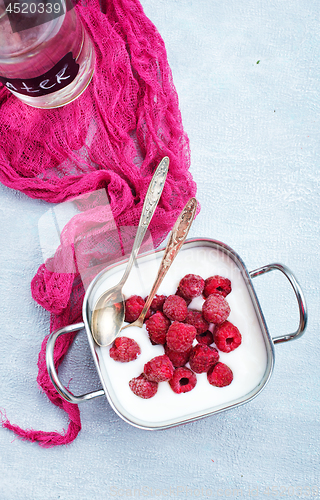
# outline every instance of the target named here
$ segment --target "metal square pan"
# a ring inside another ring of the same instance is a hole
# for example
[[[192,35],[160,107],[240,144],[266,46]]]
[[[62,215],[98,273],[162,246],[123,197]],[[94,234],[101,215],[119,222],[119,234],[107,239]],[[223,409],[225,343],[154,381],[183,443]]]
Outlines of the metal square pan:
[[[214,260],[216,255],[232,269],[232,273],[239,276],[244,288],[240,294],[246,296],[245,300],[250,310],[250,322],[247,332],[251,332],[251,326],[255,324],[253,342],[260,334],[261,338],[257,342],[257,348],[264,350],[264,364],[259,367],[260,374],[255,384],[247,390],[245,386],[225,397],[221,397],[222,391],[226,389],[214,388],[208,384],[210,390],[204,389],[204,405],[199,395],[200,402],[191,398],[193,390],[188,394],[189,400],[180,398],[178,406],[182,406],[181,414],[171,407],[176,404],[168,392],[163,392],[157,408],[169,407],[167,411],[148,410],[148,400],[143,400],[123,391],[117,382],[119,372],[110,370],[110,363],[116,363],[108,357],[108,347],[101,348],[94,342],[90,328],[92,308],[99,295],[110,286],[110,280],[117,282],[117,273],[121,276],[125,268],[127,260],[118,263],[106,268],[92,281],[85,295],[83,305],[83,323],[67,326],[51,334],[48,340],[46,356],[49,375],[57,391],[68,401],[75,404],[104,395],[117,414],[128,423],[142,429],[153,430],[163,429],[212,415],[248,402],[258,395],[271,377],[274,364],[274,344],[298,338],[303,334],[307,323],[307,316],[305,300],[301,288],[290,270],[281,264],[269,264],[249,273],[240,257],[228,246],[216,240],[201,238],[186,240],[173,266],[179,266],[179,257],[190,261],[188,267],[180,277],[189,272],[196,272],[197,268],[196,262],[200,263],[201,258],[192,258],[203,252]],[[85,328],[93,357],[103,389],[79,396],[72,395],[60,381],[53,362],[53,352],[56,339],[61,335],[77,331]],[[293,288],[297,299],[299,310],[299,326],[296,332],[283,336],[271,338],[257,297],[252,284],[252,278],[274,270],[279,270],[286,276]],[[160,249],[155,252],[151,252],[138,257],[139,270],[149,265],[153,258],[156,269],[161,260],[164,250]],[[165,279],[173,281],[172,286],[176,288],[171,269]],[[137,279],[133,277],[136,293],[140,294]],[[142,372],[143,368],[143,359],[135,370]],[[141,337],[145,343],[147,335],[145,331],[141,330]],[[220,273],[208,268],[208,276]],[[134,405],[128,400],[133,397],[140,401]],[[246,371],[246,365],[240,360],[241,371]],[[253,353],[248,366],[254,366]],[[163,286],[168,287],[169,281],[164,280]],[[187,394],[173,396],[186,398]],[[242,318],[242,324],[246,326],[246,319]],[[153,281],[151,274],[149,290]],[[149,293],[144,290],[141,295]],[[174,293],[173,289],[168,293]],[[205,387],[203,381],[201,387]]]

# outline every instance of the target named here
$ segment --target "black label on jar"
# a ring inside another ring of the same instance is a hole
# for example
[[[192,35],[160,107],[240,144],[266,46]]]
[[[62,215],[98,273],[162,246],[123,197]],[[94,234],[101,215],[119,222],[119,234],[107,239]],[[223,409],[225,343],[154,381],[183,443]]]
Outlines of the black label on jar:
[[[6,77],[0,76],[0,81],[10,90],[25,95],[36,97],[50,94],[62,89],[71,83],[77,75],[79,70],[79,66],[73,58],[72,53],[69,52],[52,68],[47,72],[41,76],[29,79],[7,79]]]

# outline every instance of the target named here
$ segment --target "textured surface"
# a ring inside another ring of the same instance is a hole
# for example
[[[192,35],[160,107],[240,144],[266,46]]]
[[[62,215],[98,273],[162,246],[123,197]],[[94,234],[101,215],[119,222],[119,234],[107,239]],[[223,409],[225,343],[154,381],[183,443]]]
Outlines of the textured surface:
[[[147,498],[256,498],[314,496],[319,485],[319,332],[319,179],[319,68],[318,1],[242,0],[228,2],[181,0],[142,0],[146,14],[155,23],[164,39],[178,94],[185,129],[190,139],[193,176],[198,185],[198,196],[202,209],[189,235],[211,237],[229,244],[243,258],[249,270],[276,261],[287,265],[293,270],[305,293],[308,305],[309,323],[305,335],[297,341],[276,346],[276,362],[271,380],[262,393],[250,403],[217,416],[162,432],[149,433],[133,428],[117,417],[104,398],[81,405],[82,431],[71,446],[44,450],[37,445],[16,440],[11,432],[0,429],[0,500]],[[60,430],[68,425],[63,413],[50,403],[36,386],[37,358],[43,336],[48,332],[48,314],[35,304],[30,295],[30,282],[42,259],[38,233],[38,220],[50,206],[0,186],[1,244],[0,248],[1,310],[0,404],[10,420],[24,428]],[[271,333],[275,336],[296,329],[297,307],[290,288],[282,277],[274,273],[253,281]],[[75,393],[96,388],[100,384],[83,334],[78,337],[60,372]]]

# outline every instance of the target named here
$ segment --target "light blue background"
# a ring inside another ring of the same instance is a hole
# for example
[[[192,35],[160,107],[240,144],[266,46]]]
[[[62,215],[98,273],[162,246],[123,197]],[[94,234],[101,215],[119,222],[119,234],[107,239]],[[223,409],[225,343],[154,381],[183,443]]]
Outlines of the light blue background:
[[[197,198],[203,208],[189,235],[215,238],[228,244],[241,256],[249,271],[274,261],[286,264],[294,272],[306,295],[309,317],[308,329],[301,339],[276,346],[276,362],[271,380],[259,396],[250,403],[216,416],[165,431],[151,433],[133,428],[121,420],[103,397],[81,405],[82,431],[71,445],[47,450],[15,438],[11,432],[0,428],[0,500],[102,500],[114,498],[299,498],[316,498],[314,487],[320,487],[319,474],[319,268],[319,179],[319,75],[319,4],[317,0],[226,0],[141,0],[147,16],[154,22],[164,39],[178,94],[185,129],[190,139],[192,162],[191,171],[198,186]],[[1,244],[0,249],[0,323],[1,327],[0,404],[12,422],[24,428],[60,431],[68,425],[66,415],[51,404],[37,386],[37,358],[41,343],[49,328],[49,315],[31,299],[30,282],[42,260],[37,228],[38,220],[50,207],[0,185]],[[272,336],[294,331],[298,322],[297,306],[291,289],[279,272],[253,280]],[[64,380],[73,379],[70,386],[76,394],[100,386],[86,341],[83,335],[78,337],[62,369]]]

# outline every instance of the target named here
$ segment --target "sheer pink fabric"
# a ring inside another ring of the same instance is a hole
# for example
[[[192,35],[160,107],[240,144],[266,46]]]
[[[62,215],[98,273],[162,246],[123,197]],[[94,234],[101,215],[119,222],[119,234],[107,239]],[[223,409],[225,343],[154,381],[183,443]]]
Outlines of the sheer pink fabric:
[[[170,156],[169,172],[160,203],[150,225],[150,230],[155,248],[163,241],[186,202],[197,190],[189,170],[190,154],[188,138],[183,129],[177,96],[167,59],[164,43],[155,27],[145,15],[138,0],[105,0],[102,13],[96,0],[90,0],[89,5],[77,5],[76,8],[94,42],[96,54],[96,66],[93,80],[80,98],[65,107],[52,110],[42,110],[29,107],[21,103],[1,85],[0,90],[0,181],[8,187],[21,191],[33,198],[39,198],[52,203],[59,203],[86,193],[101,190],[107,193],[115,233],[128,226],[137,226],[146,192],[154,170],[163,156]],[[51,313],[50,331],[80,321],[84,289],[80,278],[77,248],[85,245],[77,228],[68,226],[64,235],[68,243],[60,247],[57,267],[57,257],[41,265],[32,282],[32,294],[35,300]],[[68,430],[62,434],[24,430],[11,424],[3,417],[3,426],[11,429],[24,439],[39,442],[43,447],[71,443],[81,429],[79,408],[64,401],[53,388],[46,369],[45,360],[46,337],[42,345],[38,363],[39,369],[38,382],[53,403],[66,411],[71,419]],[[90,194],[80,209],[85,209],[90,223],[95,225],[94,238],[103,235],[108,228],[108,220],[99,220],[100,210],[90,209]],[[64,335],[59,340],[55,354],[56,367],[60,364],[73,339]],[[123,247],[103,257],[107,263],[125,253]],[[68,262],[71,269],[61,268],[61,262]],[[92,262],[92,252],[81,251],[80,255],[89,255]],[[99,245],[95,245],[96,257],[99,261]],[[87,262],[81,262],[82,269]],[[73,246],[76,239],[78,247]]]

